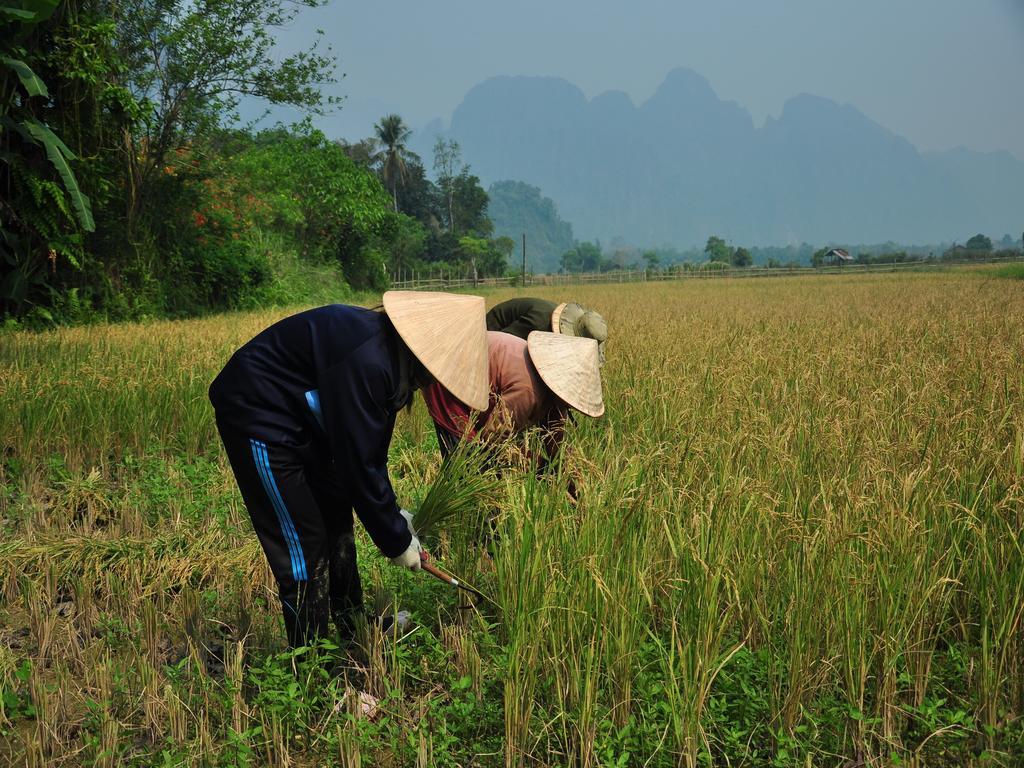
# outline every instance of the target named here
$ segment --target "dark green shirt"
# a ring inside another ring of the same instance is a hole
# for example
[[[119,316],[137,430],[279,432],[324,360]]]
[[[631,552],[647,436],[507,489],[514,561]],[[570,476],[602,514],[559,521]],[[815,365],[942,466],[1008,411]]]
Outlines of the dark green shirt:
[[[524,339],[528,338],[529,333],[536,330],[550,332],[552,328],[552,315],[558,305],[554,302],[536,298],[525,297],[506,301],[495,306],[486,315],[487,330],[504,332]]]

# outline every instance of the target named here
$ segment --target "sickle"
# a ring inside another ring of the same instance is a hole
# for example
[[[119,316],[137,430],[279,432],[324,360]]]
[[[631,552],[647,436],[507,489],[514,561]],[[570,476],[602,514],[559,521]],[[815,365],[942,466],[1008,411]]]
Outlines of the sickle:
[[[430,561],[430,554],[423,550],[420,555],[421,565],[422,569],[439,580],[455,587],[466,591],[478,598],[490,601],[485,595],[478,590],[436,567]]]

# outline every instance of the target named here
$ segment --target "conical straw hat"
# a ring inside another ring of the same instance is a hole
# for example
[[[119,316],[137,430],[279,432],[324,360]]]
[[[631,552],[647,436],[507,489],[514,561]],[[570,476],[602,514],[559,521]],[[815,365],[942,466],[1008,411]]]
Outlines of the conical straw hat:
[[[388,291],[382,296],[385,311],[402,339],[413,354],[445,389],[472,409],[484,412],[489,405],[488,354],[485,318],[485,302],[483,297],[432,292]]]
[[[552,314],[552,332],[574,336],[578,336],[596,339],[599,343],[599,359],[602,366],[605,360],[605,345],[608,335],[607,323],[600,314],[577,303],[562,303],[556,307]]]
[[[562,400],[575,409],[589,416],[596,417],[604,413],[597,340],[540,331],[532,331],[528,337],[528,349],[531,360],[543,382]]]

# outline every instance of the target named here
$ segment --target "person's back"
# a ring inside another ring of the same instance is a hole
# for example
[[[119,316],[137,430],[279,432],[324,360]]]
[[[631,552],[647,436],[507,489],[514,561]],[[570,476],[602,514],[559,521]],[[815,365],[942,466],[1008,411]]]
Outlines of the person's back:
[[[491,308],[486,314],[487,330],[505,332],[526,340],[533,331],[549,332],[593,339],[599,343],[599,356],[602,366],[604,361],[604,349],[608,334],[607,324],[600,314],[575,302],[565,302],[560,304],[534,297],[523,297],[502,302]]]
[[[525,340],[533,330],[552,330],[552,316],[558,305],[554,302],[532,297],[524,297],[503,302],[490,309],[486,316],[487,330],[506,333]]]
[[[526,341],[507,333],[488,331],[488,364],[491,393],[489,409],[474,416],[472,411],[435,382],[422,390],[427,410],[435,424],[442,455],[448,455],[462,437],[487,439],[520,433],[533,427],[539,427],[546,431],[558,429],[566,417],[568,409],[544,383],[530,357]]]
[[[328,305],[287,317],[268,327],[237,350],[210,386],[209,395],[220,423],[245,428],[250,435],[287,444],[307,443],[309,427],[316,422],[324,429],[323,417],[319,411],[320,391],[332,378],[333,369],[345,364],[358,350],[364,377],[375,370],[374,378],[394,381],[398,375],[396,363],[397,353],[390,322],[384,313],[347,305]]]

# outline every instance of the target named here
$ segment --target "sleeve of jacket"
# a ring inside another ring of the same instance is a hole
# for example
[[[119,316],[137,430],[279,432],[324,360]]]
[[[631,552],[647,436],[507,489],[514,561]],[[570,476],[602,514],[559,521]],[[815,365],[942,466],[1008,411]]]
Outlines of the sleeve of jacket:
[[[518,319],[518,314],[514,310],[515,303],[512,300],[500,303],[490,309],[485,315],[486,327],[488,331],[502,331]]]
[[[393,387],[390,359],[382,335],[368,340],[347,357],[322,373],[319,385],[321,406],[337,470],[349,489],[355,512],[376,546],[386,557],[398,556],[409,546],[411,535],[398,507],[387,469],[388,450],[396,416],[387,408],[388,395]]]

